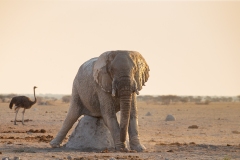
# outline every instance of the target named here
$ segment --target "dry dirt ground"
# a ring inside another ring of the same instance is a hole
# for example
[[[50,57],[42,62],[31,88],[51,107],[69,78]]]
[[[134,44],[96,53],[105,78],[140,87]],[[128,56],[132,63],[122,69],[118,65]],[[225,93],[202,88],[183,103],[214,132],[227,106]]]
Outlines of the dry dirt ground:
[[[197,105],[189,103],[183,104],[161,105],[146,104],[145,102],[138,102],[138,108],[140,137],[143,144],[146,146],[147,150],[142,153],[133,153],[111,152],[103,151],[103,153],[97,152],[80,152],[76,150],[67,150],[63,148],[54,149],[49,146],[49,141],[56,135],[60,128],[68,110],[69,104],[65,104],[57,101],[54,105],[48,106],[43,106],[35,105],[30,109],[26,110],[25,115],[25,123],[24,127],[19,121],[15,126],[13,122],[15,114],[13,110],[9,110],[8,103],[0,103],[0,158],[7,157],[11,159],[18,156],[22,159],[44,160],[51,159],[104,159],[131,159],[146,160],[150,159],[157,160],[178,160],[185,159],[198,160],[202,159],[207,160],[225,160],[240,159],[240,103],[211,103],[208,105]],[[165,121],[165,117],[169,114],[175,115],[176,121]],[[77,123],[73,127],[69,132],[67,137],[71,134]],[[18,114],[18,120],[21,120],[21,109]],[[151,116],[146,116],[147,111],[151,113]],[[68,142],[66,137],[64,143]]]

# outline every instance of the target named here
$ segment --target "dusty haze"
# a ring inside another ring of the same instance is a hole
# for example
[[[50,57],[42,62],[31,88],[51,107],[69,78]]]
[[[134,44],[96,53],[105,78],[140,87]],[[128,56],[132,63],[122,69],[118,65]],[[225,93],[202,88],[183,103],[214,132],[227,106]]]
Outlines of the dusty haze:
[[[107,1],[12,1],[0,0],[0,93],[31,93],[34,85],[39,86],[35,93],[53,93],[70,94],[73,79],[80,65],[90,58],[95,57],[108,50],[137,50],[144,56],[150,67],[150,78],[140,94],[144,95],[149,94],[154,95],[161,94],[192,95],[223,95],[234,96],[240,94],[240,76],[239,72],[240,64],[240,2],[236,1],[229,2],[225,1],[184,1],[156,1],[152,2],[146,1],[116,1],[112,2]]]

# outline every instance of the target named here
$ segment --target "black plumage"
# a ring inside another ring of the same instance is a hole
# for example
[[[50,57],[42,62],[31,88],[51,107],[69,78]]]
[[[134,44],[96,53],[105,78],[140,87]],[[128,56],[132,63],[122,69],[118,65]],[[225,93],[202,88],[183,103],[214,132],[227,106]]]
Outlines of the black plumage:
[[[33,88],[34,92],[34,96],[35,100],[33,101],[29,100],[31,99],[25,96],[19,96],[13,97],[9,105],[9,107],[11,110],[14,104],[15,108],[14,108],[16,113],[14,123],[16,126],[16,120],[17,114],[20,108],[23,108],[24,109],[22,113],[23,113],[22,118],[22,123],[24,126],[24,117],[25,109],[30,109],[37,101],[35,94],[35,89],[38,87],[34,86]]]

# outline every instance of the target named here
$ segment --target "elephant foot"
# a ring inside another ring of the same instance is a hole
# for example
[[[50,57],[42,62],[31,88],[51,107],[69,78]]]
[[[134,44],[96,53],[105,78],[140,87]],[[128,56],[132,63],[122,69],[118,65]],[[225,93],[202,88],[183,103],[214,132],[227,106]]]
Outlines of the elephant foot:
[[[139,143],[140,144],[131,144],[130,142],[130,147],[131,149],[136,151],[138,152],[142,152],[147,149],[146,148],[144,145],[143,145]]]
[[[121,147],[120,152],[128,152],[130,151],[126,148],[122,148]]]
[[[129,151],[127,147],[126,148],[126,143],[125,142],[123,143],[116,144],[116,147],[115,147],[117,151],[126,152],[128,152]]]
[[[128,144],[130,144],[130,148],[133,150],[137,151],[138,152],[142,152],[147,149],[146,148],[146,147],[140,143],[139,137],[135,136],[137,137],[133,137],[130,139],[130,143]]]
[[[54,148],[59,148],[60,147],[60,143],[56,142],[56,140],[54,138],[50,143],[51,147]]]

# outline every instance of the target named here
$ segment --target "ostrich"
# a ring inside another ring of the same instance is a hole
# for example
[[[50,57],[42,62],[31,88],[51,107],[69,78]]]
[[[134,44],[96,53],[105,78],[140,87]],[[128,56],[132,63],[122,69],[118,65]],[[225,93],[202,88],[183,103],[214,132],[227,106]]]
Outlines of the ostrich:
[[[33,101],[31,101],[28,97],[24,96],[21,96],[13,97],[9,105],[9,108],[12,109],[14,103],[15,105],[15,107],[14,108],[16,113],[15,116],[14,125],[16,125],[16,122],[17,114],[20,108],[23,108],[22,117],[22,123],[24,126],[24,117],[25,109],[30,109],[37,101],[35,94],[35,88],[37,88],[35,85],[33,88],[34,92],[34,96],[35,100]]]

